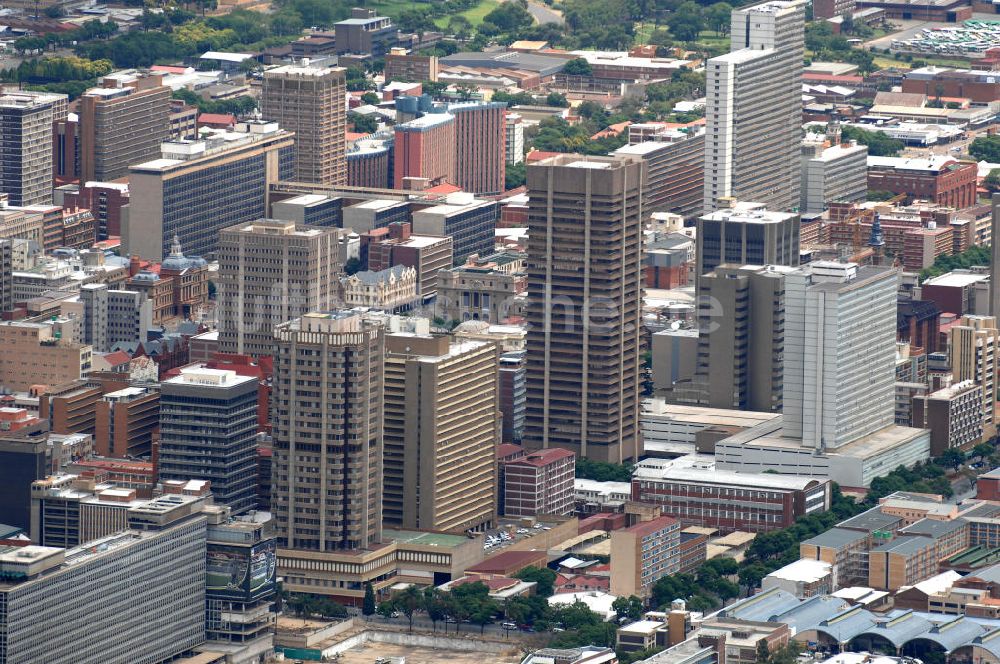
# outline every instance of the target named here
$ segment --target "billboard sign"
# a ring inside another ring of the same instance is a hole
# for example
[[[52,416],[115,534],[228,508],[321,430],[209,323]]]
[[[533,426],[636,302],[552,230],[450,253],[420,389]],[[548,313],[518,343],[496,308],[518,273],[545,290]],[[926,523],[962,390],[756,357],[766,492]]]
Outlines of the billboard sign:
[[[213,598],[249,601],[264,597],[274,592],[276,580],[276,543],[273,539],[256,544],[252,548],[228,546],[210,546],[207,555],[206,590],[209,597]]]

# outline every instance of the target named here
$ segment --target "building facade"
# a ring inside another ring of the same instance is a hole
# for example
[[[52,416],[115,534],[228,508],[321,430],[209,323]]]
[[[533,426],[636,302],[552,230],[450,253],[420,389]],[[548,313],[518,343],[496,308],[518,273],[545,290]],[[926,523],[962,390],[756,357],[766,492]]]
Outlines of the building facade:
[[[162,83],[162,74],[140,74],[134,71],[115,72],[104,78],[99,86],[88,90],[80,97],[78,114],[79,174],[81,184],[92,181],[108,182],[129,175],[129,166],[158,157],[160,150],[160,144],[168,139],[171,89]]]
[[[707,93],[704,195],[704,212],[713,212],[719,199],[727,197],[758,201],[777,211],[790,211],[800,203],[799,149],[801,134],[801,78],[803,66],[805,1],[801,0],[775,0],[732,10],[731,52],[709,60],[706,66],[706,89]]]
[[[453,241],[453,265],[463,265],[473,254],[484,256],[494,253],[495,243],[495,231],[499,214],[499,204],[493,201],[477,199],[465,192],[456,192],[448,196],[445,203],[413,211],[412,216],[412,230],[414,234],[437,236],[450,236]]]
[[[799,210],[805,213],[818,213],[823,211],[829,202],[863,202],[867,196],[867,165],[868,147],[863,145],[837,145],[826,148],[813,144],[803,146],[802,157],[801,198]]]
[[[174,238],[178,237],[191,255],[206,256],[217,252],[220,232],[224,229],[239,223],[247,223],[266,217],[269,184],[293,178],[295,161],[293,136],[270,123],[252,123],[239,127],[245,131],[218,132],[194,143],[165,143],[162,158],[131,166],[129,170],[130,198],[128,217],[122,240],[128,254],[136,254],[148,260],[161,260],[167,254]]]
[[[455,176],[454,183],[466,192],[485,195],[496,195],[505,191],[505,165],[506,161],[505,122],[507,104],[503,102],[474,102],[449,105],[449,112],[455,117]]]
[[[816,261],[785,276],[785,325],[783,395],[783,417],[784,435],[801,439],[804,447],[822,450],[833,450],[894,424],[894,385],[897,272],[889,268]]]
[[[217,303],[220,311],[219,348],[222,352],[260,356],[273,354],[274,343],[273,330],[275,326],[312,311],[324,311],[333,308],[338,296],[336,280],[341,268],[338,257],[338,242],[343,233],[339,229],[307,226],[288,221],[259,219],[224,229],[220,234],[218,258],[219,262]]]
[[[696,264],[696,281],[704,274],[713,270],[720,264],[798,266],[800,258],[800,218],[798,214],[769,210],[764,204],[734,201],[725,203],[729,206],[699,217],[697,225]]]
[[[310,313],[276,328],[277,350],[274,367],[274,445],[272,499],[279,546],[289,560],[301,557],[323,561],[323,552],[364,550],[381,541],[383,474],[383,364],[384,342],[382,328],[363,321],[358,313],[336,312],[328,314]],[[333,591],[319,583],[316,592]]]
[[[641,438],[638,430],[641,286],[642,270],[641,253],[645,168],[640,159],[567,155],[544,160],[527,168],[530,197],[528,260],[527,408],[524,441],[528,450],[561,447],[574,451],[578,456],[603,461],[621,462],[641,456]]]
[[[384,472],[383,519],[386,526],[459,532],[488,528],[496,522],[497,489],[496,484],[495,451],[499,441],[499,403],[497,387],[498,354],[495,344],[478,341],[451,341],[449,337],[400,333],[386,335],[384,418]]]
[[[680,523],[671,516],[661,516],[651,520],[641,522],[628,528],[613,531],[611,535],[611,576],[610,591],[612,595],[648,597],[655,582],[664,576],[679,572]]]
[[[65,115],[67,104],[67,95],[22,91],[7,91],[0,95],[0,121],[4,127],[0,137],[0,147],[3,151],[3,158],[0,162],[0,190],[8,195],[10,204],[18,206],[48,204],[52,203],[53,173],[53,143],[51,139],[53,123]]]
[[[504,515],[510,517],[540,517],[544,515],[567,515],[574,511],[575,454],[569,450],[554,448],[533,452],[502,463]]]
[[[235,371],[197,367],[181,368],[180,375],[161,382],[160,412],[159,476],[161,480],[207,480],[217,503],[226,505],[237,515],[256,507],[257,419],[258,381],[255,377],[238,375]]]
[[[295,65],[287,65],[267,70],[264,74],[261,92],[261,115],[266,120],[277,122],[281,128],[295,133],[296,164],[294,177],[295,181],[335,186],[346,185],[347,177],[345,154],[346,93],[345,69]]]
[[[997,356],[1000,332],[997,328],[996,317],[967,315],[960,318],[960,324],[952,327],[950,331],[952,378],[954,382],[972,381],[981,388],[982,405],[981,412],[984,435],[992,437],[996,430],[995,408],[999,357]]]

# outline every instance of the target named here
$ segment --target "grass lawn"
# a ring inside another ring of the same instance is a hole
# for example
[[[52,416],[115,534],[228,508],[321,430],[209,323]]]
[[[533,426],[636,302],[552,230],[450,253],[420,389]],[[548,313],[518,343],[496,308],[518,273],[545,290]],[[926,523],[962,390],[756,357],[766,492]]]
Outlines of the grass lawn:
[[[472,8],[461,12],[457,15],[463,16],[474,26],[479,26],[483,21],[484,17],[499,5],[499,0],[480,0],[479,4]],[[445,28],[447,27],[450,16],[447,16],[434,19],[435,24],[440,28]],[[412,6],[412,3],[401,3],[407,5]]]
[[[968,61],[960,60],[952,60],[921,55],[919,56],[914,55],[914,61],[921,61],[928,65],[959,68],[963,69],[968,68]],[[884,54],[879,54],[874,57],[874,65],[880,68],[884,68],[896,66],[903,67],[913,67],[913,63],[907,62],[901,58],[894,57]]]

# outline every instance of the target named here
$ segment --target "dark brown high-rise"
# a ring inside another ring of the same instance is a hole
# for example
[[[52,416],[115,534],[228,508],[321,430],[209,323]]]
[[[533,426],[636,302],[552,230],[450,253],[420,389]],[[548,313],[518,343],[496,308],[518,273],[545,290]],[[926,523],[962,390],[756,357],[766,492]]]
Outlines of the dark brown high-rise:
[[[529,450],[560,446],[592,460],[615,462],[638,458],[643,448],[638,428],[640,359],[641,245],[645,164],[636,157],[591,157],[564,154],[528,167],[529,202],[527,381],[527,415],[524,441]]]
[[[306,65],[286,65],[269,70],[264,74],[261,95],[261,115],[267,120],[278,122],[282,128],[295,133],[296,159],[296,181],[339,186],[347,183],[345,146],[346,99],[345,68],[324,68]]]

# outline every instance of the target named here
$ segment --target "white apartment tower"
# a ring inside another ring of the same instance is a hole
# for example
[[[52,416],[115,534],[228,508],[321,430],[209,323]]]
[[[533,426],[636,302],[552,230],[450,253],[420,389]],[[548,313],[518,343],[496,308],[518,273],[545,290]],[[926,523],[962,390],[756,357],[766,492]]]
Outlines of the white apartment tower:
[[[889,268],[823,261],[818,261],[785,275],[785,323],[783,391],[784,437],[801,438],[803,447],[831,451],[894,424],[894,399],[897,271]]]
[[[706,80],[706,122],[704,209],[706,213],[715,209],[719,198],[729,197],[760,202],[777,211],[791,211],[800,203],[801,76],[803,65],[805,0],[773,0],[732,11],[731,52],[708,60]]]

